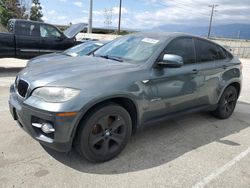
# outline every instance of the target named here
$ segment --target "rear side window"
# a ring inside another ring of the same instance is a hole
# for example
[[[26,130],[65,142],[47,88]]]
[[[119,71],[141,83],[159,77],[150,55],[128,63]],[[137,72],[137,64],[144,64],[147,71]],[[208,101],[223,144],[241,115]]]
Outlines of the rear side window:
[[[196,62],[195,57],[194,47],[193,40],[192,38],[178,38],[170,42],[170,43],[167,47],[164,53],[167,54],[171,54],[178,55],[182,57],[184,61],[184,64],[191,64]]]
[[[12,20],[10,20],[7,25],[7,29],[10,33],[14,33],[14,21]]]
[[[218,60],[218,56],[217,45],[201,39],[195,39],[196,52],[197,62],[206,62],[211,61]]]
[[[218,59],[223,60],[221,59],[226,59],[227,57],[227,53],[224,49],[219,46],[217,46],[218,54]]]
[[[19,35],[26,36],[38,36],[40,35],[39,28],[37,25],[37,24],[26,22],[19,22],[16,29],[16,33]]]

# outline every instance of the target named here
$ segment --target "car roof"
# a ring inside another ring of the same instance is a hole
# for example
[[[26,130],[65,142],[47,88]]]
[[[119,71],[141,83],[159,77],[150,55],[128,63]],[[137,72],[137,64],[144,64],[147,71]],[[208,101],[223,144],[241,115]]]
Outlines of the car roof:
[[[186,33],[178,32],[140,32],[133,34],[136,35],[147,37],[152,37],[161,38],[166,40],[170,38],[185,37],[191,37],[207,41],[214,44],[219,46],[225,49],[224,47],[219,44],[215,42],[210,40],[207,38],[200,36],[198,36]]]
[[[44,22],[38,21],[29,20],[21,19],[11,19],[8,21],[19,22],[25,22],[37,24],[42,24],[51,26],[56,27],[58,26]]]
[[[49,24],[44,22],[38,21],[29,20],[23,19],[11,19],[8,21],[14,21],[14,22],[18,21],[25,22],[33,23],[37,23],[44,24],[51,25],[53,24]]]
[[[170,38],[181,37],[193,37],[205,39],[206,38],[204,38],[190,34],[178,32],[139,32],[134,34],[135,35],[148,36],[157,37],[168,38],[172,37]]]

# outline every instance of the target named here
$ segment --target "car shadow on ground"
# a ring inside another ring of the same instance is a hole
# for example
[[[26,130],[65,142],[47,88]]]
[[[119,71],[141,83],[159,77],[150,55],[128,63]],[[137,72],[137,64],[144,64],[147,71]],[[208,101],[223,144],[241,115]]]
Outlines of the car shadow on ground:
[[[249,127],[250,127],[250,104],[242,102],[239,102],[233,115],[229,120],[217,120],[208,113],[202,113],[189,115],[151,127],[148,128],[143,131],[133,135],[130,141],[124,151],[119,156],[112,160],[104,163],[94,164],[80,157],[74,150],[68,153],[60,153],[45,147],[44,148],[51,156],[60,162],[72,168],[85,173],[102,174],[117,174],[138,171],[155,167],[169,162],[195,149],[213,142],[217,142],[235,147],[239,146],[240,144],[229,140],[225,140],[225,137],[238,132]]]

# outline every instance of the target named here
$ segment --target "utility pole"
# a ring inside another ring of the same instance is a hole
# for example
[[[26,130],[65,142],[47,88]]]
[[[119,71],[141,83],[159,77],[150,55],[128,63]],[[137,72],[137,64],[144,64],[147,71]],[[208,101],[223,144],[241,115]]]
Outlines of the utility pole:
[[[214,12],[216,11],[215,8],[215,7],[219,6],[214,4],[209,6],[210,7],[212,7],[211,15],[210,20],[208,34],[208,38],[210,38],[212,24]]]
[[[89,13],[88,28],[88,33],[92,33],[92,21],[93,7],[93,0],[89,0]]]
[[[239,30],[237,34],[237,38],[240,39],[240,37],[241,31]]]
[[[118,29],[118,35],[120,35],[121,27],[121,19],[122,5],[122,0],[120,0],[119,12],[119,16]]]

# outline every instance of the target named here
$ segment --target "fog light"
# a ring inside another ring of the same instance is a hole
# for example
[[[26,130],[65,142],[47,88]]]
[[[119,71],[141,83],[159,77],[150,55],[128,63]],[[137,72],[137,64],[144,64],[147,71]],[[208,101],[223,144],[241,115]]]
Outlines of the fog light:
[[[55,130],[52,125],[53,124],[48,123],[44,123],[43,125],[42,123],[41,129],[44,133],[48,134],[54,132],[55,132]]]

